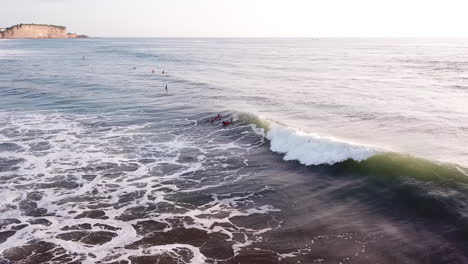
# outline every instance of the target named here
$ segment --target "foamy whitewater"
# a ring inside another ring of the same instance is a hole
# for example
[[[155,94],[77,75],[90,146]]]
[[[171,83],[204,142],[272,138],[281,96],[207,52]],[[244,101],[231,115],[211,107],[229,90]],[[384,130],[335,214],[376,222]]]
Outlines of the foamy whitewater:
[[[394,39],[104,39],[0,41],[0,263],[198,263],[467,263],[468,191],[468,40]],[[225,127],[222,121],[232,121]]]
[[[357,161],[362,161],[376,154],[377,151],[365,146],[352,144],[347,142],[339,141],[335,139],[321,137],[321,136],[278,125],[272,125],[267,132],[266,138],[270,140],[271,150],[280,153],[284,153],[284,160],[296,160],[305,165],[311,165],[330,164],[330,165],[350,159]]]

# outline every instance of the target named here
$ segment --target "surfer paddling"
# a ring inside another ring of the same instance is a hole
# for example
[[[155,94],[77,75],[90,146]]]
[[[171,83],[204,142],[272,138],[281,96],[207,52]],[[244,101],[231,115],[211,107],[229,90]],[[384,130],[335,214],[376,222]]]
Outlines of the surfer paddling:
[[[226,120],[222,122],[224,127],[226,127],[233,124],[234,122],[234,121],[231,117],[231,120],[227,121]]]
[[[212,123],[221,119],[222,117],[219,113],[218,115],[210,120],[210,123]]]

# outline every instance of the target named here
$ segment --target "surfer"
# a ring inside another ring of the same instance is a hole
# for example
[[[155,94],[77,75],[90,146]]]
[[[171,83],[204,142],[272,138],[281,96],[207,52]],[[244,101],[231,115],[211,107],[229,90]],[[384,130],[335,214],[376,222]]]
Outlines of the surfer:
[[[163,69],[162,74],[165,74],[165,71]]]
[[[152,71],[153,75],[155,72],[154,68]]]
[[[223,117],[219,114],[213,118],[211,118],[210,123],[214,123],[213,122],[221,119]]]
[[[136,67],[133,67],[134,70],[136,70]]]
[[[223,126],[225,126],[225,127],[230,125],[232,123],[229,121],[223,121],[222,124],[223,122]]]
[[[166,83],[165,90],[167,94],[168,92],[168,87]]]

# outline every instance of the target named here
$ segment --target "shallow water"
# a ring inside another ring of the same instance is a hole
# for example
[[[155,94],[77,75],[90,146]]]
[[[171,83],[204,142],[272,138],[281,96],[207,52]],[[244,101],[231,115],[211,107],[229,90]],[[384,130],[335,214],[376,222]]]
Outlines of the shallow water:
[[[468,261],[465,245],[468,240],[466,215],[468,119],[468,42],[463,40],[275,39],[88,39],[84,40],[0,40],[0,195],[0,251],[4,263],[256,263],[464,263]],[[209,122],[218,113],[235,124],[224,128],[219,120]]]

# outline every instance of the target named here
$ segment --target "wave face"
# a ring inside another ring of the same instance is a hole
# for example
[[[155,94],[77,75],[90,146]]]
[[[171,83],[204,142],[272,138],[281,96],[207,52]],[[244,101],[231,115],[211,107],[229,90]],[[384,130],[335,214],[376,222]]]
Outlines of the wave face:
[[[389,183],[398,183],[412,181],[437,183],[445,185],[455,183],[464,184],[468,183],[468,177],[466,169],[452,164],[440,163],[419,158],[399,153],[387,152],[385,153],[379,153],[360,162],[348,160],[335,165],[337,169],[351,173],[357,173],[379,179]]]
[[[375,196],[384,193],[392,198],[392,207],[397,204],[403,208],[408,208],[418,217],[422,217],[433,220],[440,219],[463,230],[468,223],[468,207],[465,194],[468,190],[468,169],[452,164],[433,161],[397,152],[389,152],[376,148],[346,142],[306,132],[269,120],[256,117],[248,114],[246,119],[262,129],[262,135],[269,140],[269,148],[274,152],[284,154],[283,159],[287,161],[297,161],[303,165],[312,166],[311,170],[345,181],[353,181],[356,186],[367,186],[363,188],[357,187],[359,195],[369,196],[375,200]],[[354,186],[348,192],[353,193]],[[377,207],[383,206],[380,203]]]
[[[364,160],[376,154],[376,151],[368,147],[360,145],[356,145],[330,138],[326,138],[318,135],[301,131],[297,129],[282,126],[277,124],[271,126],[266,134],[266,138],[270,140],[271,149],[272,151],[285,154],[284,157],[285,160],[296,160],[305,165],[313,165],[328,164],[332,165],[336,163],[351,159],[358,161]]]

